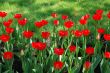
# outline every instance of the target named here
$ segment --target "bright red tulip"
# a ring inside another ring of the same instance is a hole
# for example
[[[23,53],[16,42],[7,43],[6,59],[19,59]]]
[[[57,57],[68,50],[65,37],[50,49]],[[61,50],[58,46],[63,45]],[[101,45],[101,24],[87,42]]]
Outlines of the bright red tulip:
[[[90,55],[94,54],[94,48],[92,47],[88,47],[86,48],[86,52],[89,56]]]
[[[91,66],[91,62],[87,61],[84,63],[84,68],[87,69],[89,69]]]
[[[42,38],[47,39],[48,39],[49,35],[50,37],[50,32],[42,32],[41,34]]]
[[[81,19],[79,20],[80,24],[84,25],[87,24],[87,20],[85,19]]]
[[[110,59],[110,52],[105,52],[104,55],[104,57]]]
[[[50,15],[54,18],[58,17],[57,16],[57,13],[53,13]]]
[[[4,30],[6,30],[6,33],[10,34],[14,32],[14,28],[8,27]]]
[[[66,15],[62,15],[62,19],[65,20],[69,17]]]
[[[41,20],[42,25],[47,25],[48,23],[48,21],[46,20]]]
[[[90,34],[90,30],[86,29],[82,30],[82,32],[84,36],[88,36]]]
[[[62,48],[55,48],[54,51],[55,54],[58,55],[62,55],[64,53],[64,49]]]
[[[4,21],[3,24],[5,27],[10,27],[13,21],[12,19],[7,20],[9,21]]]
[[[104,34],[104,38],[106,41],[110,41],[110,34]]]
[[[4,42],[8,42],[10,38],[11,37],[5,34],[3,34],[0,36],[0,40]]]
[[[88,14],[85,15],[80,18],[86,20],[90,18],[90,15]]]
[[[107,14],[108,19],[110,19],[110,10]]]
[[[66,30],[59,30],[59,35],[60,37],[64,37],[68,36],[68,31]]]
[[[102,19],[102,16],[98,14],[94,14],[92,18],[97,21]]]
[[[11,60],[13,57],[13,53],[9,51],[5,52],[3,54],[4,59],[9,60]]]
[[[82,35],[82,31],[78,30],[75,30],[74,33],[75,37],[81,37]]]
[[[37,50],[41,50],[41,51],[45,49],[46,47],[46,43],[40,42],[32,42],[32,47]]]
[[[102,15],[103,14],[103,10],[99,9],[97,11],[96,9],[96,14]]]
[[[64,63],[60,61],[56,61],[55,63],[54,61],[54,68],[57,69],[62,69],[62,68],[64,64]]]
[[[53,23],[56,27],[59,23],[59,20],[54,20]]]
[[[18,23],[18,24],[22,26],[26,25],[27,21],[27,19],[25,18],[21,20],[19,18]]]
[[[28,30],[29,31],[24,31],[23,34],[24,37],[27,38],[31,38],[32,37],[34,33],[33,32]]]
[[[98,33],[103,34],[104,34],[105,30],[106,29],[100,28],[98,28],[97,31]]]
[[[64,26],[67,28],[71,28],[74,24],[74,22],[73,22],[69,20],[69,21],[64,22]]]
[[[7,13],[5,12],[0,12],[0,17],[4,18],[5,17],[7,16]]]
[[[22,18],[22,14],[16,14],[15,13],[14,18],[18,19]]]

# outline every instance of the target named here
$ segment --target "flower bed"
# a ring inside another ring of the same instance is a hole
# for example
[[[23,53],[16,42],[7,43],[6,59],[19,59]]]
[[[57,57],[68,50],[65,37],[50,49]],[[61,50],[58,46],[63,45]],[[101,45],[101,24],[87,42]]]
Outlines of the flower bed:
[[[109,21],[110,17],[110,12],[109,12],[105,15],[103,10],[99,9],[92,15],[90,14],[86,14],[82,16],[81,17],[77,23],[70,19],[69,16],[62,14],[59,21],[58,17],[59,15],[60,14],[54,13],[52,13],[51,16],[53,19],[53,21],[49,21],[44,19],[37,21],[34,22],[28,26],[26,26],[28,23],[28,19],[26,18],[21,14],[14,14],[12,18],[7,20],[5,19],[8,14],[5,12],[1,11],[0,14],[1,23],[0,28],[1,31],[0,34],[0,73],[4,72],[11,73],[17,73],[15,72],[24,73],[95,73],[108,73],[110,72],[109,61],[110,57],[110,53],[108,48],[110,47],[110,35],[109,31],[110,31],[109,27],[110,27]],[[103,26],[101,25],[101,21],[104,20],[105,18],[107,23]],[[37,28],[35,29],[30,30],[30,26],[33,26]],[[50,23],[52,27],[46,27]],[[95,23],[89,23],[89,21],[93,21]],[[52,30],[50,31],[49,32],[49,28]],[[81,28],[77,27],[80,26]],[[107,29],[104,28],[107,27]]]

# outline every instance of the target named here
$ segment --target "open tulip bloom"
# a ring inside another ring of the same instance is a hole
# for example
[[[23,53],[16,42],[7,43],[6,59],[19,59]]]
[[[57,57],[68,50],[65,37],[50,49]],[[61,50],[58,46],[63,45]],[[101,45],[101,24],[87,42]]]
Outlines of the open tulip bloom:
[[[6,18],[8,14],[9,15],[11,15],[6,12],[2,11],[0,11],[0,19],[2,24],[0,26],[0,73],[95,73],[110,73],[110,32],[107,31],[110,31],[109,27],[110,23],[106,23],[105,27],[101,27],[101,22],[104,18],[108,19],[105,21],[109,22],[110,20],[110,12],[108,12],[105,16],[107,17],[103,17],[104,13],[104,11],[100,9],[98,9],[93,15],[90,14],[86,14],[80,17],[80,18],[77,22],[69,18],[68,14],[63,14],[61,15],[54,12],[49,16],[54,20],[49,20],[45,19],[37,20],[30,24],[27,24],[30,22],[29,19],[24,17],[23,14],[18,13],[14,14],[12,18],[10,19],[3,19]],[[95,72],[96,69],[100,68],[100,72]],[[32,30],[29,26],[33,26]],[[95,23],[91,23],[92,20]],[[52,26],[48,28],[48,25]],[[90,25],[92,26],[87,26]],[[52,27],[53,29],[50,28]]]

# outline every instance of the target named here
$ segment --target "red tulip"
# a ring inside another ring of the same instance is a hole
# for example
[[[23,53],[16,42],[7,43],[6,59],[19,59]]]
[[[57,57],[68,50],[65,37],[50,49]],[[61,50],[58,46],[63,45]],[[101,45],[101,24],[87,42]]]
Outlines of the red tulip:
[[[65,37],[68,36],[68,31],[66,30],[60,30],[59,33],[60,38],[61,37]]]
[[[13,20],[11,19],[7,20],[9,21],[4,21],[3,24],[5,27],[10,27],[11,23],[12,25]]]
[[[25,18],[21,20],[19,18],[18,23],[18,24],[22,26],[26,25],[27,21],[27,19]]]
[[[110,19],[110,12],[108,12],[107,15],[108,19]]]
[[[74,22],[73,22],[69,20],[69,21],[64,22],[64,26],[67,28],[71,28],[74,24]]]
[[[63,66],[64,65],[63,62],[59,61],[55,61],[57,62],[54,62],[54,68],[57,69],[61,69]]]
[[[90,16],[91,15],[87,14],[85,15],[80,19],[82,19],[86,20],[90,18]]]
[[[42,32],[41,36],[43,37],[41,38],[48,39],[49,35],[50,37],[50,32]]]
[[[84,36],[88,36],[90,34],[90,30],[86,29],[82,30],[82,32]]]
[[[62,48],[55,48],[54,51],[55,54],[58,55],[62,55],[64,53],[64,49]]]
[[[41,28],[43,26],[42,23],[43,22],[35,22],[35,26],[39,28]]]
[[[104,57],[110,59],[110,52],[105,52],[104,55]]]
[[[72,45],[69,47],[69,49],[71,53],[76,51],[76,46]]]
[[[5,17],[7,16],[7,13],[5,12],[0,12],[0,17],[4,18]]]
[[[53,23],[56,27],[59,23],[59,20],[54,20]]]
[[[4,43],[5,42],[9,41],[10,38],[11,37],[5,34],[2,34],[0,37],[0,41],[1,39]]]
[[[40,21],[38,23],[38,21],[34,23],[36,27],[40,28],[48,24],[48,21],[46,20],[42,20]]]
[[[97,31],[98,33],[103,34],[104,34],[105,30],[106,29],[100,28],[98,28]]]
[[[106,41],[110,41],[110,34],[104,34],[104,38]]]
[[[24,31],[23,34],[24,37],[27,38],[31,38],[32,37],[34,33],[33,32],[28,30],[29,31]]]
[[[62,19],[65,20],[69,17],[66,15],[62,15]]]
[[[46,20],[41,20],[42,25],[47,25],[48,23],[48,21]]]
[[[110,19],[110,10],[107,14],[108,19]]]
[[[14,18],[18,19],[22,18],[22,14],[16,14],[15,13]]]
[[[14,28],[7,27],[6,29],[6,33],[10,34],[14,32]]]
[[[102,16],[98,14],[94,14],[92,18],[97,21],[102,19]]]
[[[82,35],[82,31],[78,30],[75,30],[74,33],[75,37],[81,37]]]
[[[85,19],[81,19],[79,20],[80,24],[84,25],[87,24],[87,20]]]
[[[86,52],[89,56],[90,55],[94,54],[94,48],[92,47],[88,47],[86,48]]]
[[[46,47],[46,43],[40,42],[32,42],[32,47],[37,50],[41,50],[41,51],[45,49]]]
[[[51,15],[54,19],[55,17],[56,19],[57,15],[56,13],[52,13]]]
[[[3,55],[4,59],[9,60],[13,58],[13,53],[8,51],[6,52],[4,52]]]
[[[97,11],[96,9],[96,14],[102,15],[103,14],[103,10],[99,9]]]
[[[84,68],[87,69],[89,69],[91,66],[91,62],[87,61],[84,63]]]

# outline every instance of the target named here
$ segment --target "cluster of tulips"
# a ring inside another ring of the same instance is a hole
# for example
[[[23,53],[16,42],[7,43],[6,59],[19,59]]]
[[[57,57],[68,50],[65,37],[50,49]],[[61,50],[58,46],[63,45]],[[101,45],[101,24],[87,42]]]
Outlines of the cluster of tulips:
[[[25,28],[26,24],[28,23],[28,19],[23,17],[23,15],[18,13],[19,14],[14,14],[12,18],[7,20],[5,19],[8,15],[6,12],[0,11],[0,18],[1,22],[0,27],[0,41],[3,45],[4,46],[0,45],[0,56],[1,60],[0,63],[0,67],[1,73],[6,72],[10,73],[17,72],[16,70],[13,70],[13,63],[15,58],[14,57],[15,55],[19,57],[22,63],[22,65],[23,73],[66,73],[64,72],[73,73],[77,73],[81,71],[81,72],[88,73],[94,73],[95,68],[99,65],[102,73],[106,73],[110,71],[109,62],[110,57],[110,53],[108,49],[106,47],[109,46],[110,36],[110,34],[106,31],[110,29],[105,29],[100,25],[100,21],[103,20],[104,11],[100,9],[99,9],[91,16],[90,14],[86,14],[81,17],[78,22],[78,23],[73,22],[67,15],[63,14],[59,20],[60,15],[56,14],[55,12],[50,15],[51,16],[53,20],[52,21],[48,21],[44,19],[39,21],[36,21]],[[92,26],[87,26],[90,20],[92,20],[96,23],[91,25],[95,27],[94,31],[96,32],[93,32],[87,28]],[[105,51],[102,51],[102,47],[104,42],[101,40],[101,36],[107,42],[104,50]],[[92,45],[88,46],[87,40],[91,37],[91,36],[95,37],[88,40],[92,42],[88,43],[90,44],[94,42],[92,39],[96,42]],[[39,33],[29,29],[30,26],[35,26],[35,29],[37,29]],[[52,31],[50,33],[48,29],[51,28],[46,26],[50,23],[52,27]],[[110,16],[110,12],[109,12],[105,15],[109,22]],[[83,28],[77,30],[77,25],[78,27],[79,25]],[[18,47],[18,52],[13,51],[17,48],[13,47]],[[105,24],[105,26],[110,27],[108,22],[108,24]],[[60,20],[64,21],[61,24]],[[95,35],[90,35],[93,33]],[[38,36],[36,35],[40,36],[42,37],[36,37]],[[106,68],[104,71],[104,67]]]

